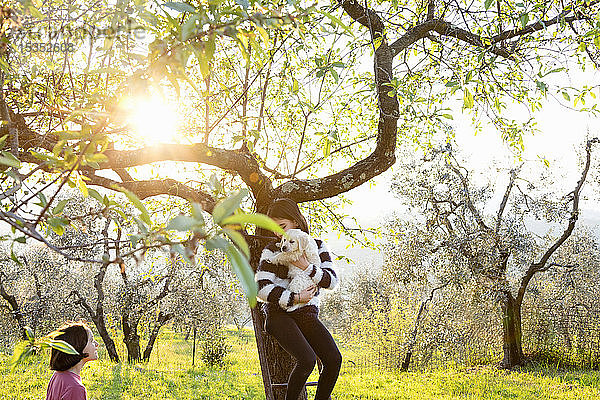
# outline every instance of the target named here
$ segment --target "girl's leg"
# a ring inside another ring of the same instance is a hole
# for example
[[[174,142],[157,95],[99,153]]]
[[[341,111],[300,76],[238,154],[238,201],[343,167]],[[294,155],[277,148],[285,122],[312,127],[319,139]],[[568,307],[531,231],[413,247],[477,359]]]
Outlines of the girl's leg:
[[[316,357],[315,353],[298,327],[295,320],[285,313],[275,312],[270,312],[267,317],[265,327],[267,332],[276,338],[280,345],[296,360],[296,364],[289,377],[286,395],[286,400],[297,400],[309,376],[314,368],[316,361]]]
[[[320,374],[316,393],[315,400],[325,400],[329,399],[338,377],[342,360],[341,354],[331,335],[325,326],[320,321],[316,312],[307,313],[297,320],[298,325],[306,339],[323,364],[323,368]]]

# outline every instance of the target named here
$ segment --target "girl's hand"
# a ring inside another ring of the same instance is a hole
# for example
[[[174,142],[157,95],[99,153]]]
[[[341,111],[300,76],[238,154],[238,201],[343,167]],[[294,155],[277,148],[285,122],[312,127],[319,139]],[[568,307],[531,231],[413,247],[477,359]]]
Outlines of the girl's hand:
[[[306,303],[310,301],[314,296],[315,295],[317,290],[317,286],[313,284],[307,288],[298,293],[296,297],[297,301],[296,303]]]
[[[303,270],[305,270],[310,265],[307,260],[305,255],[304,254],[296,261],[292,262],[293,265]]]

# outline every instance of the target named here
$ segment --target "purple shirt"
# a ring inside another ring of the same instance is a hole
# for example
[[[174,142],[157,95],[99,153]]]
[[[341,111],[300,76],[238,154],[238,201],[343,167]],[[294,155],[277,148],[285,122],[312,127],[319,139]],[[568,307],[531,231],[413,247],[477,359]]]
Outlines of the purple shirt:
[[[55,371],[48,385],[46,400],[87,400],[87,394],[85,386],[81,382],[81,377],[73,372],[67,371]]]

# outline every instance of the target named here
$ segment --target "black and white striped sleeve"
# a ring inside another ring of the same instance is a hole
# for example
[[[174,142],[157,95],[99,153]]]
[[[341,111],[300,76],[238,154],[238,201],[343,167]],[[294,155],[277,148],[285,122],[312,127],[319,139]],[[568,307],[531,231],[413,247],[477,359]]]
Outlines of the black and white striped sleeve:
[[[273,303],[285,310],[293,306],[293,292],[287,289],[289,282],[287,279],[287,268],[283,268],[268,261],[261,258],[255,275],[255,279],[258,285],[258,292],[257,296],[259,300],[268,303]]]
[[[315,239],[318,247],[321,266],[313,265],[308,266],[308,275],[318,287],[328,289],[334,289],[338,283],[338,278],[334,270],[331,256],[325,242],[319,239]]]

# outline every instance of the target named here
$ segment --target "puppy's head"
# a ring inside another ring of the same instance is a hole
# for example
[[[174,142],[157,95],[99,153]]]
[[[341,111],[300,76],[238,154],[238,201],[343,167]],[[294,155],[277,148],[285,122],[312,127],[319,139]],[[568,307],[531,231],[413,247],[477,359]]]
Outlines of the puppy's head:
[[[296,252],[301,249],[301,235],[297,232],[303,232],[297,229],[289,229],[286,234],[277,245],[282,252]]]

